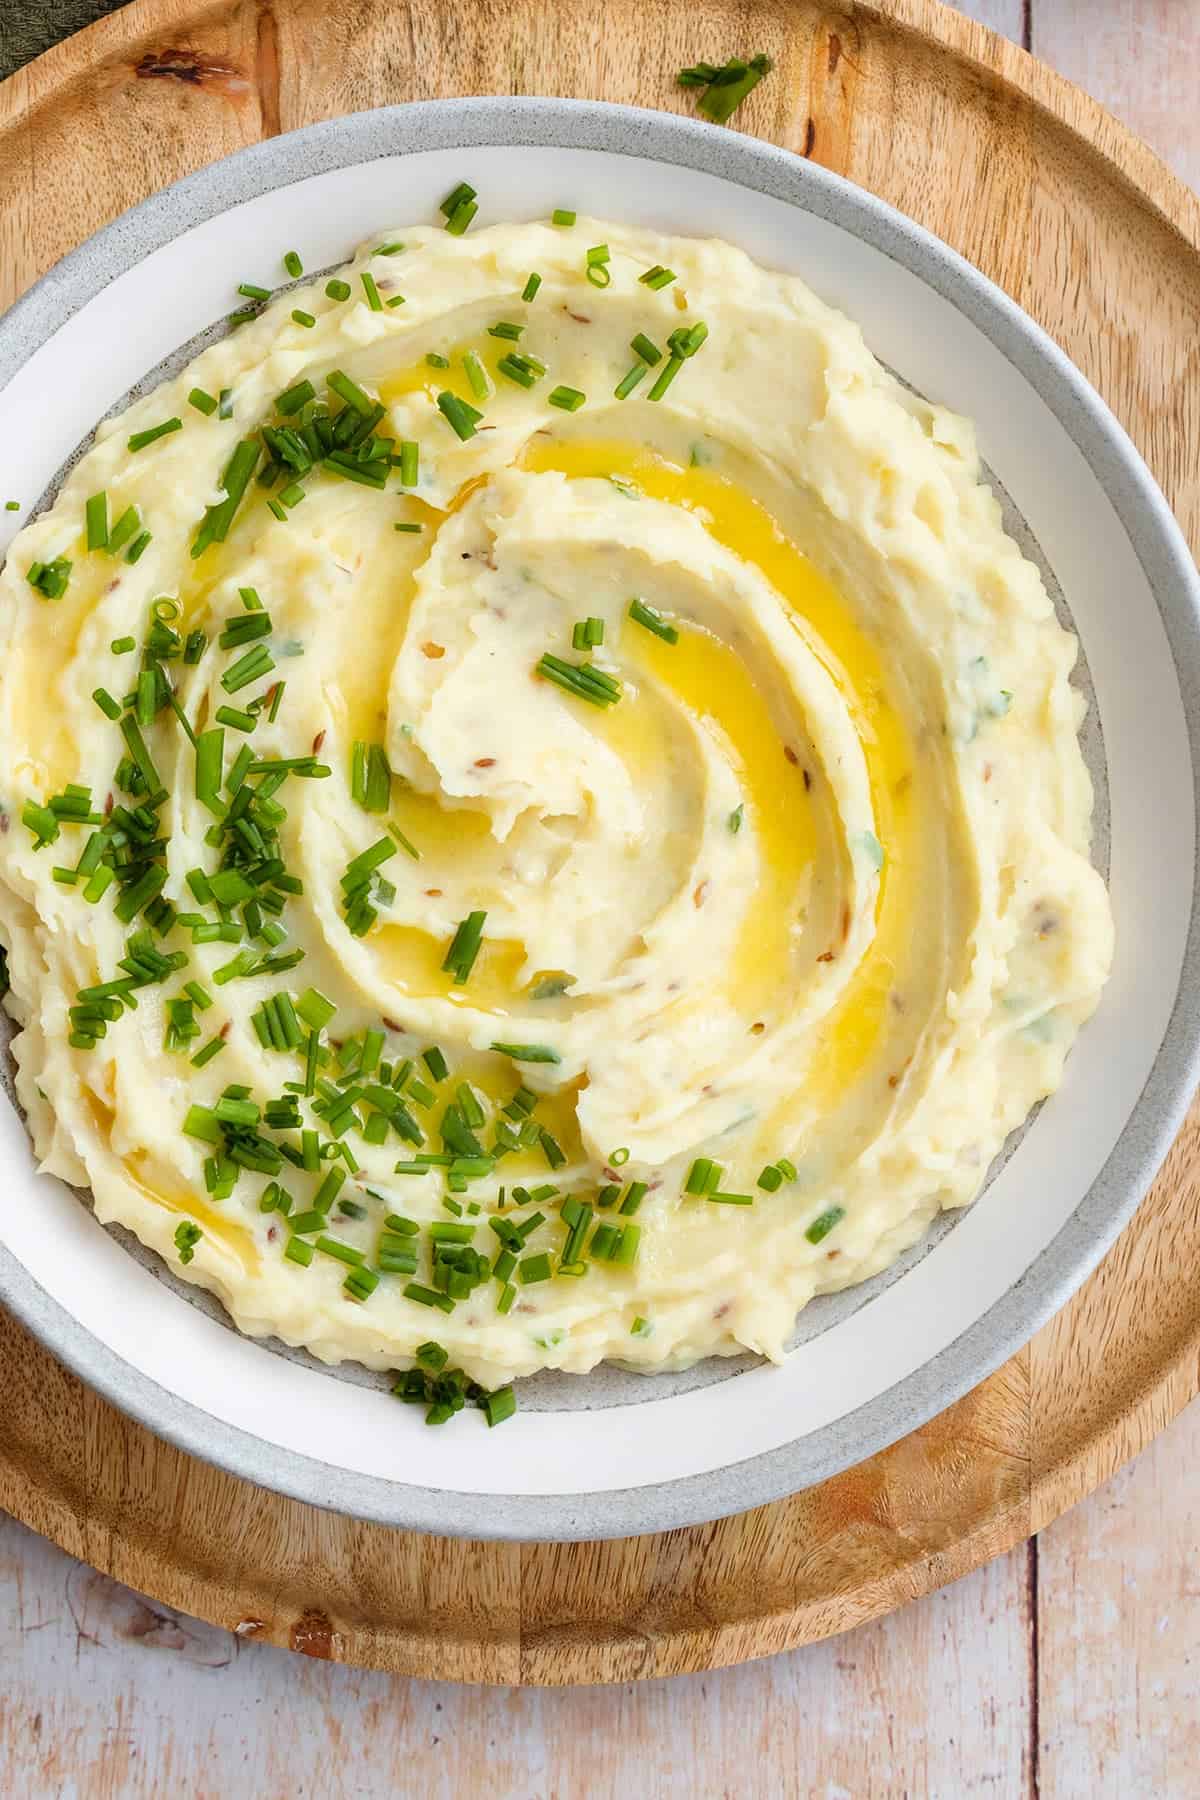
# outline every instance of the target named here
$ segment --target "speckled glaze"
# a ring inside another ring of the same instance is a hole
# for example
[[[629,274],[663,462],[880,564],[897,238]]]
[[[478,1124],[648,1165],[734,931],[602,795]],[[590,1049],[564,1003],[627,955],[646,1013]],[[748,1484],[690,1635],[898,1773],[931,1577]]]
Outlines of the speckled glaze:
[[[763,143],[701,124],[632,109],[558,100],[478,99],[392,108],[335,120],[241,152],[143,203],[64,259],[0,322],[0,383],[7,383],[63,322],[107,284],[183,232],[247,200],[313,175],[420,150],[524,146],[601,151],[709,174],[833,223],[907,270],[979,330],[1048,407],[1083,456],[1123,528],[1157,604],[1173,658],[1194,769],[1200,749],[1200,586],[1181,535],[1145,466],[1103,403],[1063,355],[1002,293],[929,234],[839,178]],[[470,1493],[388,1480],[315,1460],[238,1429],[169,1391],[114,1353],[37,1284],[18,1259],[0,1244],[0,1296],[43,1343],[120,1407],[173,1443],[245,1477],[314,1504],[408,1528],[507,1538],[601,1538],[677,1527],[758,1505],[827,1477],[920,1425],[996,1368],[1066,1300],[1114,1239],[1140,1199],[1184,1114],[1200,1061],[1200,1014],[1195,1005],[1200,938],[1195,889],[1176,1003],[1150,1075],[1114,1150],[1065,1225],[1019,1279],[944,1350],[869,1403],[775,1450],[677,1480],[594,1493]],[[636,1404],[628,1379],[616,1378],[611,1391],[591,1390],[583,1405]],[[553,1393],[547,1411],[581,1404]]]

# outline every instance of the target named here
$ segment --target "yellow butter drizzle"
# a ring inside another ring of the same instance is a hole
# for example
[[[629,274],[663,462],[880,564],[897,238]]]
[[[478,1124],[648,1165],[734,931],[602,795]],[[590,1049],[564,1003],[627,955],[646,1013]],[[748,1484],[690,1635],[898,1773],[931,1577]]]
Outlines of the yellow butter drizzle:
[[[907,726],[887,698],[887,683],[880,655],[834,587],[788,539],[767,509],[746,491],[706,466],[685,468],[622,440],[537,438],[526,446],[520,465],[532,472],[557,471],[572,479],[618,477],[648,496],[691,511],[718,542],[761,571],[787,606],[792,623],[835,684],[855,725],[866,761],[877,834],[886,854],[877,892],[875,939],[826,1026],[819,1056],[808,1074],[808,1096],[815,1104],[843,1092],[869,1058],[877,1042],[887,1000],[902,953],[914,899],[914,833],[919,825],[918,764]],[[714,695],[715,715],[727,729],[730,723],[719,684]],[[754,967],[754,951],[745,951],[748,966]]]
[[[741,658],[716,635],[695,625],[683,625],[673,646],[628,621],[622,628],[621,661],[651,674],[656,682],[681,701],[737,775],[746,810],[746,836],[755,835],[760,850],[759,883],[753,901],[753,926],[742,931],[729,973],[731,988],[739,1003],[760,1014],[763,1000],[785,980],[791,956],[790,935],[803,873],[813,860],[815,837],[812,805],[799,767],[788,762],[765,700]],[[605,726],[615,728],[619,742],[626,722],[618,716],[646,704],[645,694],[627,710],[625,701],[602,716]]]

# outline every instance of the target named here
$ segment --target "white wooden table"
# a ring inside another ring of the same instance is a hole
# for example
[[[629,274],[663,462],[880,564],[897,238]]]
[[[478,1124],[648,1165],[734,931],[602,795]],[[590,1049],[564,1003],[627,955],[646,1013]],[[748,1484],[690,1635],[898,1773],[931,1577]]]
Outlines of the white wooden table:
[[[616,1688],[529,1692],[465,1688],[343,1669],[239,1639],[135,1596],[0,1515],[0,1795],[29,1800],[179,1795],[192,1800],[335,1800],[339,1796],[564,1800],[825,1797],[952,1800],[979,1793],[1000,1800],[1191,1800],[1200,1795],[1200,1581],[1195,1552],[1200,1532],[1200,1408],[1193,1408],[1111,1484],[1025,1547],[898,1614],[825,1643],[736,1670]],[[1149,141],[1181,175],[1200,188],[1200,0],[962,0],[962,10],[1017,39],[1086,88]]]

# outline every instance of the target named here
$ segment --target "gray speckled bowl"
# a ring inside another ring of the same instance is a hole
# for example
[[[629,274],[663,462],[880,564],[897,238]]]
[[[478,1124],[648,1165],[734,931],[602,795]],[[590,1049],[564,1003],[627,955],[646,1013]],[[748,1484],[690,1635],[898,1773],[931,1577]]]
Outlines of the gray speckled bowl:
[[[371,1376],[323,1369],[307,1357],[238,1336],[218,1311],[116,1232],[103,1232],[77,1195],[35,1172],[16,1109],[0,1113],[0,1296],[49,1348],[126,1411],[183,1448],[303,1500],[406,1527],[511,1538],[597,1538],[679,1526],[759,1504],[831,1475],[920,1424],[995,1368],[1065,1301],[1127,1221],[1181,1120],[1197,1071],[1196,795],[1198,582],[1184,543],[1146,468],[1099,398],[1042,333],[998,290],[917,226],[825,171],[747,137],[645,111],[555,100],[483,99],[411,105],[328,122],[241,153],[152,198],[64,259],[0,323],[2,404],[23,421],[0,448],[0,490],[46,493],[99,416],[175,359],[229,309],[230,272],[274,267],[280,247],[297,244],[309,269],[335,262],[368,233],[428,216],[459,178],[474,181],[490,218],[544,216],[554,205],[733,240],[764,262],[793,270],[860,321],[874,351],[918,390],[974,417],[1019,541],[1037,559],[1081,638],[1093,707],[1086,747],[1101,798],[1099,848],[1109,859],[1119,953],[1104,1003],[1073,1052],[1066,1084],[1019,1138],[976,1206],[942,1227],[886,1277],[807,1309],[788,1365],[772,1371],[745,1360],[704,1365],[682,1377],[539,1378],[505,1431],[429,1432]]]

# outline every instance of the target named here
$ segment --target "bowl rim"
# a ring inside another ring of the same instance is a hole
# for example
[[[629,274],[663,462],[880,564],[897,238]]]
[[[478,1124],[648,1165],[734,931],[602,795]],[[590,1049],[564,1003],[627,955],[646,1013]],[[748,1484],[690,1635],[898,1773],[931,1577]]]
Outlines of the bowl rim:
[[[1087,460],[1133,547],[1163,620],[1184,709],[1200,828],[1200,686],[1187,673],[1200,668],[1200,581],[1186,542],[1146,463],[1104,401],[1047,334],[998,287],[935,236],[866,190],[776,145],[679,116],[604,102],[524,96],[490,96],[415,102],[336,117],[235,152],[151,196],[86,240],[43,275],[0,320],[0,388],[100,287],[187,230],[244,201],[316,174],[416,150],[529,146],[608,151],[712,174],[833,221],[905,268],[951,303],[994,344],[1050,409]],[[259,1439],[171,1393],[96,1339],[0,1244],[0,1299],[47,1350],[122,1411],[173,1445],[244,1479],[309,1504],[390,1525],[448,1535],[531,1541],[621,1537],[703,1523],[781,1498],[869,1457],[945,1409],[1007,1360],[1065,1303],[1107,1251],[1147,1190],[1182,1121],[1200,1072],[1200,1009],[1187,1005],[1200,983],[1200,883],[1194,879],[1186,945],[1169,1023],[1138,1101],[1107,1161],[1063,1228],[1008,1291],[940,1353],[874,1399],[801,1439],[722,1468],[643,1487],[579,1494],[491,1495],[424,1487],[349,1471]]]

